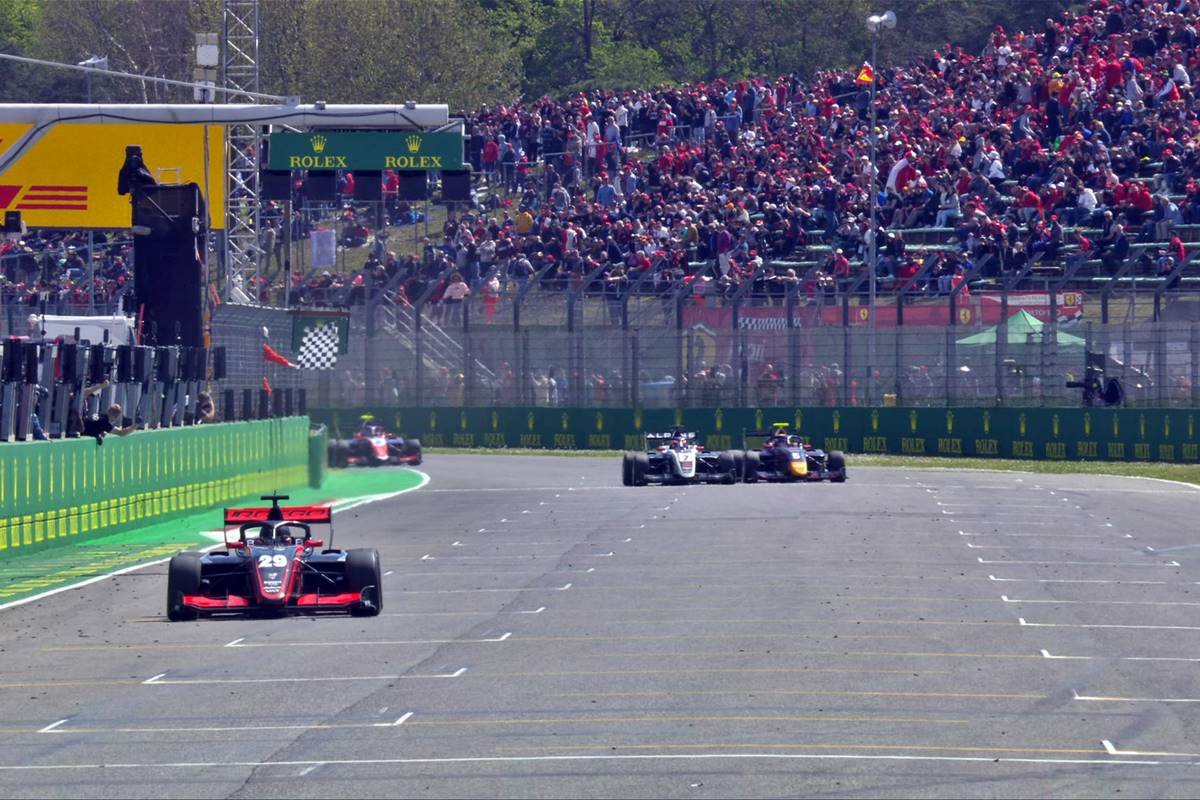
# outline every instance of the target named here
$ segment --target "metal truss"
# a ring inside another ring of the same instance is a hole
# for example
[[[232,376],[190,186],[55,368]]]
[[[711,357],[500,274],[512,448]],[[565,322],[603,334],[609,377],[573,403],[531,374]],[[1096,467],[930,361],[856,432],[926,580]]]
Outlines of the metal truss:
[[[257,292],[250,287],[251,279],[259,275],[259,178],[260,136],[256,125],[228,125],[226,135],[225,219],[223,294],[226,299],[257,302]],[[259,67],[259,29],[260,13],[258,0],[223,0],[222,76],[224,87],[235,91],[225,95],[225,103],[255,103],[260,86]]]

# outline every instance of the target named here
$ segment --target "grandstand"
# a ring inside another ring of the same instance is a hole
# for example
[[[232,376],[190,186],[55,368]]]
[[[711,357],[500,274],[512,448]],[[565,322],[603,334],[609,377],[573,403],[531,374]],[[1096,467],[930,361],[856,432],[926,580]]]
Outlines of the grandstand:
[[[1195,402],[1195,259],[1200,243],[1200,177],[1193,82],[1198,32],[1185,4],[1094,3],[1035,33],[994,30],[981,53],[947,47],[920,61],[876,69],[879,154],[878,332],[868,334],[869,85],[854,82],[858,69],[779,78],[606,92],[491,106],[467,114],[467,155],[478,175],[474,207],[453,214],[412,252],[368,233],[364,269],[312,275],[295,286],[300,302],[356,305],[404,344],[365,358],[357,397],[321,392],[331,403],[387,400],[486,403],[533,399],[543,378],[557,371],[558,403],[694,402],[697,374],[722,371],[720,403],[791,402],[1079,402],[1063,385],[1083,373],[1083,349],[1060,348],[1058,328],[1074,324],[1088,351],[1105,353],[1107,370],[1127,382],[1129,402]],[[1009,348],[1005,338],[969,363],[949,344],[1024,311],[1045,325]],[[443,292],[460,276],[470,289],[463,308],[448,308]],[[938,388],[903,397],[913,370]],[[759,375],[774,372],[787,387],[758,392]],[[384,396],[371,362],[395,378]],[[775,343],[763,340],[755,328],[780,330]],[[819,389],[833,372],[836,392]],[[393,201],[394,217],[410,211]]]

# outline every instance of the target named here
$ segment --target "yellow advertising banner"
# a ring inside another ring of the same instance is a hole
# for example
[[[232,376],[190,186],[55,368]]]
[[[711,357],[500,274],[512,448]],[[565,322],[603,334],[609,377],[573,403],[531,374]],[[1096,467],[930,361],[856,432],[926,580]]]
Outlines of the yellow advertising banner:
[[[14,148],[22,148],[18,158],[0,175],[0,211],[20,211],[27,228],[89,228],[128,229],[132,223],[130,197],[117,195],[117,181],[127,145],[141,145],[145,164],[161,183],[198,183],[208,205],[211,228],[224,229],[224,174],[225,170],[224,127],[219,125],[142,123],[118,124],[56,123],[29,144],[21,139],[33,126],[26,124],[0,124],[0,157],[8,158]],[[208,177],[205,181],[205,133],[207,128]]]

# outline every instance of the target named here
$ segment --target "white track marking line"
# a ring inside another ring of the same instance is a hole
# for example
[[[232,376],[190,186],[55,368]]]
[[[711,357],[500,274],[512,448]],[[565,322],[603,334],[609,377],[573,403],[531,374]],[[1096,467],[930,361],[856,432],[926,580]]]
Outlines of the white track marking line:
[[[978,557],[978,562],[982,564],[1056,566],[1086,566],[1123,567],[1176,567],[1181,566],[1179,562],[1175,561],[1151,563],[1096,562],[1078,561],[1043,561],[1021,560],[986,560],[982,557]]]
[[[1136,702],[1159,703],[1200,703],[1200,698],[1155,698],[1081,695],[1076,690],[1072,690],[1073,700],[1088,702]]]
[[[1197,582],[1178,582],[1102,579],[1031,579],[1003,578],[990,574],[987,579],[996,582],[1045,583],[1097,584],[1136,585],[1169,585],[1188,586],[1197,585]]]
[[[501,588],[463,589],[439,590],[399,590],[403,594],[438,594],[461,593],[523,592],[554,591],[566,591],[572,587],[573,583],[569,582],[560,587],[539,587],[513,588],[509,589]]]
[[[1001,550],[1011,550],[1015,549],[1026,550],[1084,551],[1097,551],[1120,552],[1132,554],[1140,553],[1137,549],[1129,546],[1122,547],[1114,546],[1084,545],[1030,545],[1022,544],[1000,545],[977,545],[967,541],[966,547],[970,549]]]
[[[239,645],[243,641],[245,637],[241,637],[227,643],[224,647],[235,647]]]
[[[961,530],[957,534],[966,537],[1008,537],[1031,538],[1043,539],[1048,538],[1061,539],[1065,538],[1074,539],[1089,539],[1093,540],[1103,538],[1098,534],[1067,534],[1033,533],[1008,533],[986,532],[969,532]]]
[[[410,711],[404,714],[392,723],[373,723],[377,727],[398,727],[410,718],[412,717],[414,712]]]
[[[117,576],[169,562],[170,556],[142,563],[97,575],[77,582],[73,582],[47,591],[16,600],[0,603],[0,611],[37,601],[53,595],[79,588]],[[430,482],[430,476],[418,470],[411,470],[422,476],[422,481],[416,486],[394,492],[371,495],[350,502],[346,505],[334,504],[334,514],[350,510],[359,506],[388,499],[423,488]],[[219,548],[220,544],[200,549],[200,553]]]
[[[1148,656],[1079,656],[1057,655],[1050,654],[1046,649],[1041,649],[1042,658],[1053,660],[1095,660],[1149,662],[1157,662],[1200,663],[1200,658],[1186,657]]]
[[[142,682],[142,685],[159,686],[179,686],[202,685],[294,683],[352,682],[357,681],[382,681],[408,679],[434,679],[457,678],[466,672],[468,668],[462,667],[451,673],[374,675],[368,676],[291,677],[257,678],[210,678],[164,679],[166,672]]]
[[[439,640],[394,640],[374,641],[366,640],[335,642],[324,641],[314,642],[269,642],[240,643],[234,646],[239,649],[246,648],[318,647],[381,646],[419,645],[442,644],[473,644],[496,643],[505,641],[512,636],[512,632],[506,632],[502,636],[477,639]]]
[[[221,768],[254,769],[267,767],[338,766],[356,767],[539,763],[651,761],[840,761],[945,763],[980,764],[991,770],[997,764],[1071,765],[1097,767],[1151,766],[1155,767],[1190,766],[1189,762],[1119,758],[1058,758],[995,756],[944,756],[921,754],[789,753],[692,753],[506,756],[480,756],[361,759],[328,759],[321,761],[224,761],[30,764],[0,766],[0,772],[111,770],[217,769]]]
[[[300,772],[298,777],[302,777],[306,776],[324,764],[320,762],[315,764],[310,765]]]
[[[433,611],[411,612],[385,612],[379,615],[385,617],[417,617],[440,616],[474,616],[521,615],[539,614],[546,610],[546,606],[542,606],[535,610],[505,611],[498,611],[490,609],[469,611]],[[330,616],[328,617],[317,617],[316,620],[335,621],[340,618]]]
[[[38,730],[38,733],[50,733],[68,721],[68,718],[63,718],[44,727]]]
[[[1024,617],[1019,617],[1018,622],[1021,627],[1062,628],[1091,629],[1120,629],[1143,630],[1186,631],[1200,631],[1200,626],[1174,626],[1152,625],[1114,624],[1061,623],[1033,623],[1026,621]]]
[[[492,572],[493,575],[508,575],[519,576],[524,575],[577,574],[585,574],[595,569],[567,568],[548,570],[530,567],[522,569],[512,569]],[[393,577],[404,578],[436,577],[449,576],[470,576],[479,577],[484,574],[477,570],[464,570],[460,571],[440,570],[431,567],[427,570],[422,572],[395,572]],[[469,565],[457,565],[465,567]]]
[[[1010,598],[1006,595],[1001,595],[1001,600],[1006,603],[1019,604],[1040,604],[1055,605],[1068,604],[1091,605],[1124,605],[1147,606],[1161,606],[1165,607],[1178,606],[1191,607],[1200,606],[1200,602],[1170,601],[1132,601],[1110,600],[1056,600],[1052,599],[1034,600],[1029,600]]]
[[[1111,755],[1149,757],[1147,756],[1162,757],[1193,758],[1200,758],[1200,754],[1167,752],[1157,751],[1149,751],[1127,750],[1119,749],[1109,740],[1102,740],[1102,744],[1107,752]]]

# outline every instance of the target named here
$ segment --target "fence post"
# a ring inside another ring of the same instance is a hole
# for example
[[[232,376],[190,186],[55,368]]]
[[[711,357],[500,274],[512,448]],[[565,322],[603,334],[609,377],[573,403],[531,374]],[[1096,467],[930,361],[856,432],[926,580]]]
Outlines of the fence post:
[[[951,325],[945,329],[946,334],[944,355],[945,373],[945,383],[944,390],[946,406],[954,405],[953,396],[953,383],[955,370],[954,363],[957,359],[954,355],[955,347],[955,327]]]
[[[1169,372],[1167,364],[1168,353],[1167,348],[1167,337],[1165,324],[1157,320],[1154,325],[1156,352],[1155,365],[1158,402],[1162,406],[1167,405],[1169,398],[1169,388],[1168,384]],[[1156,294],[1155,299],[1157,304],[1158,295]]]
[[[520,383],[520,402],[525,405],[532,405],[533,401],[529,367],[529,330],[523,330],[521,336],[519,359],[520,370],[518,374]]]
[[[784,376],[787,389],[787,402],[793,405],[797,404],[797,385],[798,360],[796,351],[797,339],[795,329],[796,296],[798,291],[798,284],[790,284],[788,288],[785,302],[786,306],[787,360]]]
[[[1189,399],[1192,406],[1196,406],[1200,391],[1200,323],[1193,321],[1190,327],[1190,382],[1191,386]]]
[[[683,295],[682,291],[675,291],[674,296],[676,331],[676,379],[675,383],[676,405],[681,406],[685,404],[685,392],[690,391],[690,379],[685,375],[683,307]],[[686,365],[689,367],[693,365],[691,336],[687,338],[687,358]]]
[[[640,404],[640,359],[639,332],[635,330],[631,335],[630,368],[627,379],[629,390],[630,407],[637,409]]]

